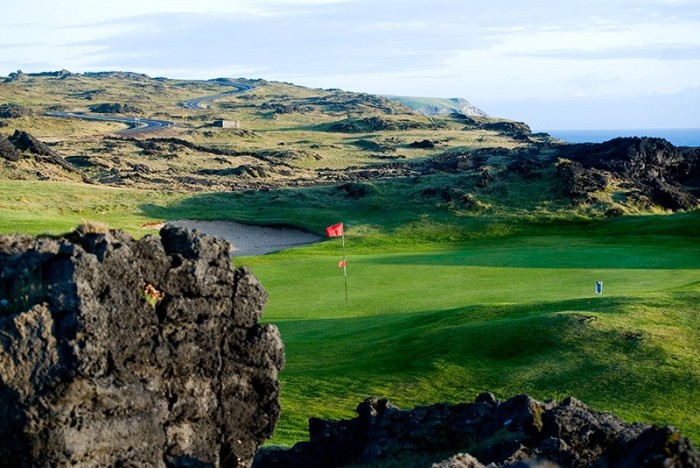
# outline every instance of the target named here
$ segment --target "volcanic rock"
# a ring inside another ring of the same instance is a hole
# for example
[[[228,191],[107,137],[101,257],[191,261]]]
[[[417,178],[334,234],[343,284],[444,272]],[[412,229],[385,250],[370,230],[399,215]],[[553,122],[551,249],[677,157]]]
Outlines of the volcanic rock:
[[[480,124],[479,127],[486,130],[498,131],[503,134],[513,137],[526,137],[532,133],[531,128],[526,124],[522,122],[506,121],[487,121]]]
[[[336,467],[350,464],[377,466],[388,464],[395,466],[412,459],[435,460],[437,467],[492,467],[513,466],[526,467],[649,466],[700,467],[700,453],[676,429],[645,424],[627,424],[612,414],[594,411],[574,398],[567,398],[560,403],[537,401],[526,395],[521,395],[499,402],[491,393],[483,393],[471,404],[419,406],[411,410],[400,410],[385,399],[369,398],[357,407],[358,417],[351,420],[333,421],[312,418],[309,422],[310,441],[297,443],[291,449],[269,448],[261,450],[256,457],[254,467]],[[451,451],[457,454],[449,459],[443,456]]]
[[[91,112],[100,113],[127,114],[141,114],[144,112],[140,108],[128,104],[114,103],[103,103],[105,104],[94,105],[89,107]]]
[[[277,375],[285,359],[277,328],[258,324],[267,293],[247,269],[233,270],[228,242],[175,227],[163,227],[160,239],[149,236],[136,240],[121,231],[109,231],[98,226],[89,226],[60,238],[36,238],[20,235],[0,237],[0,452],[3,465],[12,466],[248,466],[259,445],[271,435],[279,415]]]
[[[16,104],[10,103],[5,104],[0,104],[0,118],[5,118],[12,119],[21,117],[31,115],[31,110],[27,107]]]
[[[21,152],[6,138],[0,136],[0,157],[10,161],[15,162],[19,160],[21,156]]]
[[[589,197],[591,193],[603,190],[608,186],[610,179],[610,174],[600,170],[584,168],[580,163],[574,162],[562,162],[557,167],[557,173],[564,183],[567,194],[575,199],[585,199]]]
[[[66,160],[51,149],[48,145],[26,132],[18,130],[16,130],[12,136],[7,139],[17,150],[24,151],[28,151],[33,154],[38,162],[48,163],[57,165],[70,172],[77,172],[75,168],[70,165]],[[20,158],[16,154],[11,152],[7,146],[0,143],[5,149],[0,149],[0,154],[7,159],[15,162]],[[87,177],[83,179],[87,182]]]
[[[572,195],[579,196],[581,191],[600,186],[603,172],[610,174],[621,180],[628,180],[635,184],[656,203],[664,208],[674,210],[689,210],[697,208],[700,202],[695,196],[687,191],[683,184],[696,184],[700,179],[700,148],[692,148],[676,147],[664,139],[656,138],[638,138],[618,138],[599,144],[587,144],[565,145],[559,149],[559,156],[580,165],[560,172],[565,182],[573,184],[569,190]]]
[[[55,152],[47,145],[38,139],[26,132],[18,130],[17,129],[9,139],[20,151],[28,151],[34,154],[42,156],[57,156]]]

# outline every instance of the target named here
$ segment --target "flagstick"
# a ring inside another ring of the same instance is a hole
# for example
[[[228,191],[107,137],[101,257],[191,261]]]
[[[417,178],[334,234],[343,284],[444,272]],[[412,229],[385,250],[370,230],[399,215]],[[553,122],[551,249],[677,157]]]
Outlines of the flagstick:
[[[343,257],[343,266],[344,276],[345,286],[345,290],[346,302],[348,299],[348,291],[347,276],[346,255],[345,250],[345,246],[344,233],[342,237]]]

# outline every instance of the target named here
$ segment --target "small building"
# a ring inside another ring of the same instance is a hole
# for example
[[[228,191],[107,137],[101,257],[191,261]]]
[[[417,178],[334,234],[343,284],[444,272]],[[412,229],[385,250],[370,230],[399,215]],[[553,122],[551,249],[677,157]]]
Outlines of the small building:
[[[241,121],[239,120],[216,120],[212,123],[215,127],[226,128],[241,128]]]

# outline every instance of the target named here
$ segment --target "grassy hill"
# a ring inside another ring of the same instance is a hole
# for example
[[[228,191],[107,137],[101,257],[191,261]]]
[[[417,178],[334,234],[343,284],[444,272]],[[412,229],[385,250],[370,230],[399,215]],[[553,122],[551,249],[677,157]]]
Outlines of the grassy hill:
[[[344,298],[339,239],[265,256],[233,259],[236,265],[249,265],[271,295],[264,319],[279,325],[287,351],[287,365],[282,374],[282,419],[272,443],[290,444],[305,437],[308,417],[345,417],[367,395],[385,396],[404,407],[441,401],[468,401],[488,389],[503,397],[526,392],[541,400],[573,394],[598,410],[613,411],[625,419],[674,424],[696,441],[700,439],[699,385],[700,211],[671,213],[643,193],[641,183],[598,168],[574,168],[596,183],[574,198],[560,176],[559,145],[512,123],[487,118],[425,117],[382,97],[251,80],[234,80],[256,88],[207,103],[205,109],[184,109],[177,102],[230,89],[230,82],[153,79],[140,75],[109,73],[71,76],[36,75],[0,85],[0,101],[25,107],[27,114],[0,119],[0,135],[7,136],[19,128],[44,141],[93,183],[88,183],[26,152],[18,162],[4,161],[0,170],[0,232],[62,233],[84,220],[101,221],[139,236],[156,233],[142,224],[171,219],[231,219],[257,224],[289,225],[321,234],[325,226],[344,220],[347,229],[349,300]],[[89,110],[90,105],[113,102],[140,108],[143,117],[172,119],[177,125],[159,133],[123,137],[116,132],[123,124],[43,117],[47,110]],[[214,118],[242,120],[242,130],[212,127]],[[604,281],[604,295],[594,295],[594,281]]]
[[[458,113],[474,117],[488,117],[485,112],[477,108],[463,98],[440,98],[418,97],[394,96],[387,96],[390,100],[401,103],[422,114],[430,116],[441,115],[449,115],[454,113]]]

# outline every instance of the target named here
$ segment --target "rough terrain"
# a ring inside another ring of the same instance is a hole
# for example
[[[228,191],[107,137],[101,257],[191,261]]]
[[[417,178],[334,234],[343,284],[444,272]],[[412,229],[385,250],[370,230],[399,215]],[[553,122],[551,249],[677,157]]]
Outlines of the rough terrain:
[[[284,362],[283,346],[275,326],[257,324],[267,297],[265,291],[247,269],[232,269],[227,242],[180,228],[163,227],[160,239],[148,236],[137,241],[123,233],[89,226],[60,238],[37,238],[21,235],[0,237],[0,458],[9,466],[209,466],[214,465],[247,466],[261,443],[271,436],[280,412],[278,373]]]
[[[412,410],[400,410],[384,399],[369,398],[357,406],[358,417],[351,420],[332,421],[313,418],[309,421],[310,442],[299,442],[291,449],[263,448],[256,458],[256,467],[314,467],[363,466],[429,466],[466,468],[517,466],[548,467],[700,467],[700,454],[685,437],[672,427],[660,427],[637,423],[628,424],[611,414],[594,411],[574,398],[566,398],[561,403],[537,401],[526,395],[519,395],[500,402],[492,393],[482,393],[474,403],[451,405],[445,404],[417,407]]]

